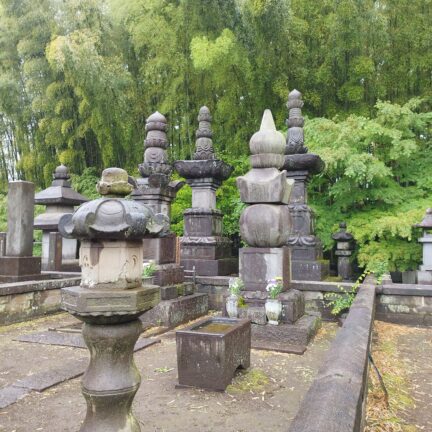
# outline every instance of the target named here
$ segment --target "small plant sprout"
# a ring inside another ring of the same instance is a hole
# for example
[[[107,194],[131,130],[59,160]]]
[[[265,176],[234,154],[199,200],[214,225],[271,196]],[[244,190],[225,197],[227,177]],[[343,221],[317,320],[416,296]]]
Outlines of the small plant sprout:
[[[148,263],[144,264],[143,269],[142,276],[145,277],[150,277],[154,275],[156,271],[156,265],[154,261],[149,261]]]
[[[342,292],[340,293],[331,292],[325,294],[324,297],[327,303],[327,306],[331,307],[331,313],[336,316],[348,310],[351,306],[354,301],[356,295],[359,287],[362,282],[370,272],[369,270],[365,270],[359,277],[355,282],[350,290],[348,290],[338,284],[338,289]]]
[[[230,278],[229,281],[229,290],[231,295],[239,296],[241,292],[241,291],[244,287],[244,283],[241,278]]]
[[[272,299],[276,299],[278,295],[282,292],[283,288],[283,278],[281,277],[277,277],[269,280],[266,287],[266,291],[269,293],[269,297]]]

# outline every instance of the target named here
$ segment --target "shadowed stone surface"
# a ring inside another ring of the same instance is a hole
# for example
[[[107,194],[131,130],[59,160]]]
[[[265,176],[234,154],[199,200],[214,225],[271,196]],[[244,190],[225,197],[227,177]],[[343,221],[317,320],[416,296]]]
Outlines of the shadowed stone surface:
[[[0,409],[3,409],[16,402],[28,394],[30,390],[26,388],[17,387],[13,386],[8,386],[0,389]]]
[[[162,301],[155,306],[155,307],[141,315],[140,321],[152,323],[157,325],[171,328],[206,314],[208,311],[208,298],[206,294],[193,294],[188,296],[180,297],[175,299]]]
[[[294,324],[282,323],[278,325],[269,325],[263,326],[255,324],[252,325],[252,348],[266,350],[290,353],[301,354],[306,350],[308,344],[321,326],[321,322],[320,317],[305,315],[298,320]]]

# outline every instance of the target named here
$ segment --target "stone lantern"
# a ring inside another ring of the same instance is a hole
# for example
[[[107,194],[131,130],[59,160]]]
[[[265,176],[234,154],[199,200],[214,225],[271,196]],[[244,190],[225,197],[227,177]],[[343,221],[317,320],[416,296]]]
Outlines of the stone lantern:
[[[58,226],[60,218],[65,214],[70,214],[74,212],[74,208],[89,200],[87,198],[72,189],[68,169],[65,165],[60,165],[56,169],[53,175],[53,181],[50,187],[36,194],[34,200],[36,205],[46,205],[46,212],[35,217],[34,228],[42,230],[42,270],[52,270],[50,267],[50,256],[54,256],[57,252],[50,249],[56,246],[56,242],[50,242],[50,233],[58,233]],[[69,270],[75,270],[79,271],[77,256],[77,240],[73,239],[61,238],[61,258],[62,268]]]
[[[240,222],[240,231],[242,239],[250,246],[240,249],[240,276],[244,282],[246,291],[256,291],[265,293],[267,281],[282,276],[284,283],[284,290],[288,290],[291,277],[290,260],[289,251],[286,245],[291,227],[291,220],[288,205],[294,181],[286,178],[286,172],[279,170],[284,162],[285,138],[276,129],[271,110],[265,110],[262,120],[260,130],[252,136],[249,146],[252,154],[250,158],[252,169],[245,175],[237,178],[237,185],[240,191],[240,199],[249,206],[241,213]]]
[[[303,106],[302,96],[299,91],[295,90],[289,93],[287,105],[289,112],[289,118],[287,119],[288,131],[285,150],[285,159],[282,167],[286,172],[287,178],[295,181],[289,204],[289,209],[292,220],[292,226],[287,243],[291,251],[293,280],[322,280],[329,272],[329,263],[323,260],[321,240],[314,234],[314,215],[312,209],[308,206],[307,191],[307,184],[312,176],[321,172],[324,168],[324,163],[318,155],[308,153],[308,149],[304,145],[304,134],[303,129],[304,121],[301,110]]]
[[[423,229],[423,236],[418,240],[423,246],[423,264],[419,268],[417,272],[417,284],[432,284],[432,208],[428,208],[425,215],[424,219],[419,223],[414,225],[414,227],[421,228]]]
[[[211,116],[209,109],[204,105],[200,110],[198,115],[199,127],[196,133],[196,151],[192,160],[183,160],[174,162],[174,167],[180,176],[184,177],[192,189],[192,207],[184,212],[184,235],[181,239],[181,264],[187,271],[195,268],[197,275],[210,276],[226,275],[237,273],[238,269],[237,259],[231,256],[231,242],[228,237],[223,237],[222,212],[216,208],[216,191],[231,174],[233,167],[218,159],[214,152],[212,139]]]
[[[103,171],[101,180],[97,186],[98,192],[105,197],[82,204],[73,215],[66,214],[60,219],[59,230],[64,237],[80,239],[80,264],[82,268],[82,280],[80,286],[62,289],[62,307],[84,322],[83,336],[91,354],[90,364],[82,380],[82,391],[87,403],[87,415],[80,430],[87,432],[103,431],[108,432],[136,432],[140,430],[138,422],[131,412],[131,404],[140,384],[140,376],[133,359],[134,346],[142,330],[142,325],[138,317],[144,311],[152,307],[157,300],[158,288],[154,286],[142,287],[143,254],[143,237],[163,235],[168,229],[167,218],[132,200],[122,199],[132,191],[126,171],[118,168],[110,168]]]
[[[354,241],[353,235],[346,231],[347,226],[345,222],[339,223],[339,231],[332,235],[332,239],[337,242],[336,247],[337,248],[335,253],[338,258],[338,274],[342,279],[343,281],[347,281],[352,280],[353,272],[351,258],[353,252],[354,246]]]

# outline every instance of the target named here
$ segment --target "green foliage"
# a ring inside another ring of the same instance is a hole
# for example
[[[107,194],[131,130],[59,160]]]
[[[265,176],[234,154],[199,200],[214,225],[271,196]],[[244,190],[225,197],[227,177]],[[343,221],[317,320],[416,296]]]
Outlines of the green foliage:
[[[310,150],[320,155],[327,163],[323,174],[314,178],[310,186],[310,201],[317,214],[317,230],[327,250],[334,246],[330,236],[337,228],[337,223],[343,220],[347,222],[349,230],[355,237],[358,249],[357,257],[360,265],[374,271],[382,262],[386,263],[387,270],[403,270],[416,268],[421,257],[421,247],[416,240],[420,233],[411,226],[422,219],[426,208],[430,206],[429,196],[431,192],[428,172],[432,162],[431,141],[432,113],[424,110],[429,108],[425,101],[414,99],[403,105],[380,102],[376,105],[377,114],[372,118],[352,115],[342,120],[336,118],[332,120],[317,118],[306,121],[305,134]]]
[[[156,265],[153,261],[149,261],[151,262],[147,263],[143,266],[143,270],[142,275],[144,277],[150,277],[154,275],[156,271]]]
[[[96,189],[96,185],[100,179],[100,174],[96,168],[86,168],[81,175],[71,175],[72,183],[72,187],[77,191],[89,199],[95,199],[100,197]]]
[[[361,274],[349,291],[342,286],[338,285],[338,289],[340,290],[342,294],[331,292],[324,294],[324,300],[326,301],[326,305],[331,308],[331,313],[336,316],[337,316],[344,312],[348,311],[355,299],[359,286],[370,272],[371,271],[367,270]]]

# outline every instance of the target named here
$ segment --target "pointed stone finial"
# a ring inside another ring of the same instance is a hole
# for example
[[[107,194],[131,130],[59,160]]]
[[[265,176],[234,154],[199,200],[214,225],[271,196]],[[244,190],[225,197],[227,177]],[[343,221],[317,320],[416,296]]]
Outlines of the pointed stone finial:
[[[297,90],[295,89],[289,93],[288,98],[287,107],[289,110],[289,116],[287,120],[288,129],[288,133],[285,154],[299,154],[306,153],[307,149],[304,145],[304,135],[303,131],[304,121],[301,110],[303,106],[302,94]]]
[[[145,146],[144,158],[144,162],[153,163],[166,163],[168,160],[166,149],[168,146],[168,142],[166,133],[167,125],[167,120],[162,114],[157,111],[149,116],[146,121],[146,127],[147,135],[144,142]]]
[[[264,112],[261,123],[260,130],[253,135],[249,144],[252,155],[265,154],[272,154],[283,155],[285,147],[285,140],[283,135],[277,131],[271,111],[267,108]]]
[[[56,167],[55,171],[53,175],[53,179],[56,180],[69,180],[70,178],[69,171],[67,167],[65,165],[61,164],[60,166]]]
[[[271,110],[267,109],[266,109],[263,114],[262,120],[261,122],[260,131],[271,130],[276,132],[276,128],[275,124]]]
[[[212,118],[209,110],[206,106],[200,107],[198,118],[199,126],[196,132],[196,151],[194,155],[193,159],[198,160],[207,160],[215,158],[212,140],[212,133],[211,124]]]

